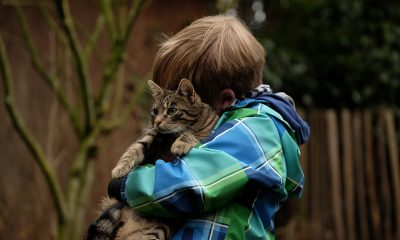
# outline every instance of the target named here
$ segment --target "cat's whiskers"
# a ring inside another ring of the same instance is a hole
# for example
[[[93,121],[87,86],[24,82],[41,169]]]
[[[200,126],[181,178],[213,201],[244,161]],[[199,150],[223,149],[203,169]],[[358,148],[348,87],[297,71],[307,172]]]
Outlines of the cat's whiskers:
[[[172,129],[166,128],[168,129],[163,129],[158,127],[157,130],[159,133],[166,134],[173,134],[177,136],[181,135],[182,133],[186,131],[186,128],[182,127],[176,127]]]

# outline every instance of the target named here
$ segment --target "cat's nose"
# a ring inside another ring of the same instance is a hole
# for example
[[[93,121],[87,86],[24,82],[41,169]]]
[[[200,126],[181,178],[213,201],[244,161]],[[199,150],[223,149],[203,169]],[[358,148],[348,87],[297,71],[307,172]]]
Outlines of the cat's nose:
[[[157,127],[161,124],[162,120],[161,118],[157,117],[154,121],[154,123]]]

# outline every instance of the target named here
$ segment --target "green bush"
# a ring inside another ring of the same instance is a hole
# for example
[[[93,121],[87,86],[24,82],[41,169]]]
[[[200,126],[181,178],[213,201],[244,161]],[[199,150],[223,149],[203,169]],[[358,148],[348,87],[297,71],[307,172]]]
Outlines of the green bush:
[[[316,1],[311,0],[275,1],[271,0],[263,2],[268,19],[262,24],[250,24],[253,28],[254,32],[267,51],[266,61],[267,65],[264,72],[265,82],[269,82],[275,91],[284,91],[290,94],[298,104],[308,107],[370,107],[381,105],[400,107],[400,5],[398,1],[346,0],[334,0]],[[249,20],[248,2],[240,4],[239,13],[245,14],[244,18]]]

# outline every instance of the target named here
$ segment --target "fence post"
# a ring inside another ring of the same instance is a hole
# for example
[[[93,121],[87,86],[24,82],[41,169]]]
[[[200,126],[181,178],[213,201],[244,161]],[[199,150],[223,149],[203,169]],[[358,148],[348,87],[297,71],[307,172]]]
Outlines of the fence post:
[[[371,112],[366,109],[363,113],[363,117],[364,145],[364,149],[365,155],[364,159],[365,163],[366,179],[366,183],[368,187],[367,193],[369,201],[369,216],[371,220],[372,228],[371,226],[372,235],[373,239],[378,239],[382,237],[380,234],[381,219],[377,197],[378,196],[377,189],[376,185],[377,177],[374,166],[373,136],[372,125],[372,121]]]
[[[392,188],[394,192],[394,202],[397,204],[394,204],[395,218],[394,220],[395,222],[394,226],[400,226],[400,184],[399,153],[396,136],[396,130],[394,120],[393,112],[386,109],[384,117],[385,117],[386,133],[388,140],[389,153],[390,161],[391,181],[393,185]],[[400,239],[400,231],[398,227],[393,230],[395,230],[395,239]]]
[[[342,209],[342,202],[341,175],[339,153],[339,137],[338,133],[339,131],[338,127],[337,114],[333,110],[329,110],[325,113],[325,117],[327,122],[327,140],[329,168],[331,173],[330,175],[331,185],[332,203],[335,231],[336,235],[335,239],[345,239],[344,234],[343,218]]]
[[[351,138],[352,140],[352,133],[351,114],[349,110],[343,109],[341,112],[341,122],[342,130],[341,128],[342,142],[342,158],[343,162],[344,184],[344,200],[345,222],[346,230],[347,234],[345,239],[355,240],[355,216],[354,218],[355,210],[355,198],[354,181],[354,177],[353,173],[354,171],[354,167],[353,148]]]
[[[322,137],[321,134],[324,128],[323,126],[322,119],[320,119],[320,111],[312,111],[310,117],[310,125],[312,129],[313,134],[309,141],[310,147],[310,154],[309,152],[311,166],[309,168],[309,177],[310,185],[309,189],[310,209],[310,217],[309,219],[311,228],[310,239],[321,239],[321,229],[324,228],[324,222],[320,221],[322,220],[321,214],[322,210],[321,204],[323,201],[321,191],[322,188],[321,183],[321,169],[321,155],[323,151],[320,142]]]
[[[366,193],[365,189],[366,185],[364,172],[365,166],[363,150],[362,145],[363,141],[362,126],[361,112],[357,111],[353,115],[353,139],[355,171],[353,172],[356,183],[356,199],[357,207],[358,219],[357,223],[359,224],[360,234],[358,238],[365,240],[371,239],[368,233],[368,215],[366,201]]]
[[[390,182],[388,174],[389,168],[389,164],[387,158],[386,142],[385,125],[385,121],[384,114],[385,116],[385,111],[382,107],[379,111],[377,123],[377,133],[378,163],[378,170],[380,178],[380,187],[379,196],[381,201],[382,225],[381,236],[382,234],[382,239],[392,239],[391,212],[393,202],[392,201],[392,194],[390,190]]]

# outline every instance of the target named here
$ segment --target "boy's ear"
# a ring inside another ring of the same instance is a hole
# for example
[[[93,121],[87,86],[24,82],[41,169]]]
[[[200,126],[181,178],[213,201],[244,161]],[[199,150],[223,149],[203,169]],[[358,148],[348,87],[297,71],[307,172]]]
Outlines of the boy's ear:
[[[152,80],[148,80],[148,84],[151,91],[153,97],[156,97],[162,94],[163,93],[163,89],[154,82]]]
[[[217,112],[221,113],[222,112],[232,105],[236,100],[236,96],[234,91],[232,89],[228,88],[225,88],[227,89],[223,89],[219,94],[219,97],[214,107],[217,111]]]
[[[187,96],[193,100],[196,95],[194,88],[191,82],[187,79],[182,79],[179,84],[177,91],[178,94],[185,96]]]

